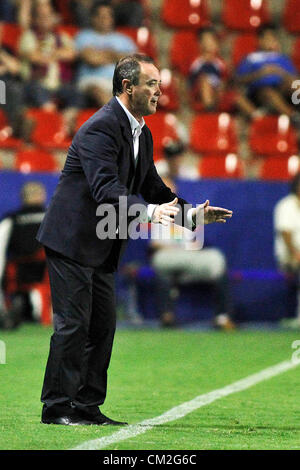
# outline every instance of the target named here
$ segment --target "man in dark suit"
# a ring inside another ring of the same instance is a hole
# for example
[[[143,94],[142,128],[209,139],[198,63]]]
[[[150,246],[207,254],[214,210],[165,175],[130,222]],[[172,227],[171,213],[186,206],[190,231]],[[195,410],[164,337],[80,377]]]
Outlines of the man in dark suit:
[[[113,81],[113,98],[81,127],[73,139],[59,183],[38,234],[38,239],[46,248],[53,308],[54,333],[51,338],[50,351],[46,369],[41,399],[43,403],[42,422],[60,424],[127,424],[112,420],[101,413],[98,407],[105,401],[107,381],[107,371],[110,359],[115,329],[114,273],[126,243],[119,231],[134,204],[139,204],[143,216],[155,223],[172,223],[180,208],[184,210],[187,203],[175,195],[162,181],[158,175],[153,162],[153,146],[151,133],[144,122],[143,116],[155,113],[160,95],[160,75],[152,60],[145,56],[136,55],[123,58],[116,65]],[[203,205],[189,211],[188,218],[191,228],[202,209],[205,222],[224,222],[231,217],[231,210],[210,207],[207,200]],[[115,209],[117,230],[110,232],[113,236],[103,237],[97,229],[108,204]],[[126,201],[127,210],[125,214],[120,205],[120,196]]]

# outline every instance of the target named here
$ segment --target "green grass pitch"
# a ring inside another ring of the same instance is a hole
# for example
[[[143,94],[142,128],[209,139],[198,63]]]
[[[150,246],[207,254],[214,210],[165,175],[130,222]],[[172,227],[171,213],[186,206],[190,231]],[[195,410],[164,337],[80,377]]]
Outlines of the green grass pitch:
[[[112,418],[126,420],[133,424],[159,415],[173,407],[196,396],[225,386],[284,360],[290,359],[293,351],[291,347],[292,342],[300,339],[300,332],[268,331],[240,331],[231,333],[176,330],[172,331],[152,330],[117,330],[109,376],[108,396],[102,411]],[[241,392],[220,399],[191,413],[181,419],[155,427],[146,433],[113,445],[108,449],[153,450],[249,449],[300,449],[300,370],[299,366]],[[6,343],[6,364],[0,364],[0,450],[37,450],[51,450],[70,449],[86,441],[111,434],[120,428],[90,426],[69,427],[40,424],[40,393],[52,329],[36,325],[25,325],[15,332],[0,331],[0,339]]]

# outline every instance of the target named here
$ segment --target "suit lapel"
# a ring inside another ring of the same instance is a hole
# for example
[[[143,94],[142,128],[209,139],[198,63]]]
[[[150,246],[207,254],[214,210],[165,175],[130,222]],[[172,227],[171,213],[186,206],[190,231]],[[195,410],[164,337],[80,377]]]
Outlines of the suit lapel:
[[[124,139],[127,141],[130,147],[130,152],[131,162],[135,168],[134,150],[133,145],[133,141],[132,132],[128,118],[126,114],[120,105],[115,97],[114,97],[110,100],[109,104],[113,109],[117,116],[121,126]]]
[[[139,150],[138,159],[135,172],[134,181],[134,188],[136,188],[138,184],[138,182],[143,180],[142,176],[145,171],[145,167],[147,162],[146,159],[146,139],[145,134],[142,130],[142,132],[139,139]]]
[[[132,133],[130,125],[128,118],[126,114],[114,96],[110,101],[109,104],[112,108],[117,116],[119,121],[121,125],[122,131],[124,138],[128,143],[130,147],[130,161],[133,166],[134,178],[134,188],[138,188],[138,182],[143,180],[143,174],[145,173],[147,164],[147,150],[145,129],[144,127],[140,136],[139,145],[139,152],[137,164],[136,164],[134,156],[133,140]]]

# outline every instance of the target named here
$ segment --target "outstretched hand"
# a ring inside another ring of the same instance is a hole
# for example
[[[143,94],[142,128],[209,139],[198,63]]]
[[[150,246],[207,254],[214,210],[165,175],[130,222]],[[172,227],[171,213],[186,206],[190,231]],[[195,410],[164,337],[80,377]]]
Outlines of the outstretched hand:
[[[180,209],[175,206],[178,202],[178,198],[176,197],[172,202],[166,203],[160,205],[155,208],[152,218],[152,222],[155,223],[160,223],[163,225],[169,225],[170,223],[174,223],[174,219],[177,214],[178,214],[179,210]]]
[[[232,217],[232,211],[224,208],[218,207],[214,207],[209,205],[209,200],[205,200],[207,201],[203,204],[199,205],[195,210],[193,216],[193,220],[196,225],[201,213],[204,212],[204,224],[217,223],[226,223],[226,221]]]

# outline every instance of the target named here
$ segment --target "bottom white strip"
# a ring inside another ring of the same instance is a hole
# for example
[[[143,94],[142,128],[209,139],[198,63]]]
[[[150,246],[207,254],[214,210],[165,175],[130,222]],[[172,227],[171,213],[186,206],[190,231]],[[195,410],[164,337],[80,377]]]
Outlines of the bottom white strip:
[[[176,420],[183,417],[192,412],[221,398],[247,389],[265,380],[269,379],[282,373],[299,365],[300,362],[284,361],[238,381],[219,389],[198,396],[191,400],[172,408],[161,415],[153,418],[142,421],[139,423],[127,426],[116,432],[110,435],[87,441],[75,447],[73,450],[97,450],[106,448],[114,444],[127,439],[135,437],[146,432],[155,426]]]

